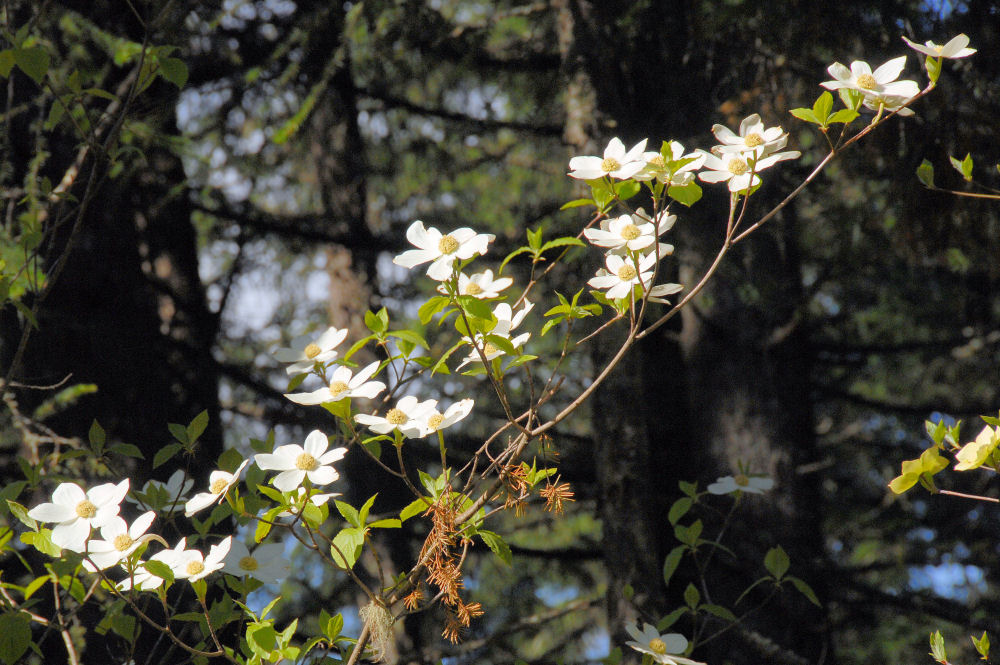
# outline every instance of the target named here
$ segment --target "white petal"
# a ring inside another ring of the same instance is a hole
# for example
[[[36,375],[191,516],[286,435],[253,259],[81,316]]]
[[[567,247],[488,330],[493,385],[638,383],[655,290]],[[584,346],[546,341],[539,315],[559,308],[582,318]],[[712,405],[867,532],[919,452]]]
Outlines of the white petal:
[[[301,485],[304,478],[305,478],[306,472],[300,469],[286,470],[279,474],[271,480],[271,484],[283,492],[289,492],[295,489]]]
[[[129,530],[129,535],[134,539],[138,538],[146,532],[156,516],[155,511],[149,511],[135,519]]]
[[[304,444],[304,451],[316,458],[322,456],[329,446],[328,438],[321,430],[313,430],[306,438]]]
[[[416,220],[408,228],[406,234],[407,240],[412,244],[421,248],[427,248],[430,244],[427,238],[427,232],[421,220]]]
[[[907,56],[903,55],[888,61],[872,72],[873,76],[879,84],[884,85],[897,79],[905,66]]]
[[[333,482],[339,478],[338,472],[332,466],[321,466],[316,469],[308,472],[306,474],[310,481],[315,485],[325,485]]]
[[[725,126],[720,124],[715,124],[712,128],[712,132],[719,141],[725,144],[737,145],[742,145],[743,141],[740,136],[736,135],[732,130]]]
[[[75,506],[59,503],[44,503],[35,507],[28,511],[28,516],[40,522],[66,522],[77,518],[75,510]],[[81,495],[83,494],[81,489]]]
[[[284,397],[295,403],[302,405],[315,405],[333,401],[335,400],[329,388],[322,388],[309,393],[296,393],[284,394]]]
[[[380,361],[375,361],[358,371],[353,380],[347,381],[340,379],[353,387],[361,385],[369,379],[372,375],[376,373],[380,365]],[[337,381],[337,375],[335,371],[333,379]]]
[[[62,548],[77,552],[83,552],[84,548],[84,544],[91,531],[91,527],[88,520],[78,518],[72,521],[59,524],[53,528],[51,538],[53,543]]]
[[[393,263],[406,268],[412,268],[423,263],[433,260],[439,256],[441,252],[434,250],[416,249],[414,250],[408,250],[393,258]]]
[[[343,447],[339,447],[328,451],[318,458],[318,462],[322,465],[329,465],[344,458],[347,452],[347,448]]]
[[[76,483],[61,483],[55,490],[52,497],[54,503],[69,506],[73,508],[82,501],[87,498],[86,494]]]
[[[198,493],[185,504],[185,516],[189,517],[209,506],[221,498],[221,495],[215,495],[211,493]]]
[[[315,343],[323,350],[328,350],[339,345],[346,337],[348,333],[348,329],[338,329],[335,327],[330,327],[322,333]]]
[[[612,158],[617,160],[620,162],[624,156],[626,151],[623,143],[616,136],[610,140],[603,154],[604,159]]]

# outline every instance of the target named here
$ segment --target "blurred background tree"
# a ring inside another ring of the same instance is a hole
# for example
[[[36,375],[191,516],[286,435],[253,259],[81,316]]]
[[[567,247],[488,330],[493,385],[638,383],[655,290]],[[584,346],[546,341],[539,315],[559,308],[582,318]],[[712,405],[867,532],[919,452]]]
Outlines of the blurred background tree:
[[[924,190],[912,175],[918,163],[971,152],[982,165],[998,162],[998,10],[991,2],[690,2],[555,0],[536,2],[374,0],[343,4],[303,0],[9,2],[3,5],[5,47],[21,46],[17,32],[24,24],[51,55],[50,82],[41,87],[15,68],[7,80],[2,169],[7,243],[22,230],[15,206],[41,177],[58,183],[79,155],[79,135],[71,118],[50,120],[63,83],[76,69],[92,87],[121,92],[142,40],[173,45],[189,72],[182,88],[159,78],[121,118],[116,168],[91,154],[69,191],[86,205],[78,223],[51,224],[40,253],[53,284],[43,298],[27,293],[40,327],[25,337],[26,316],[8,304],[0,315],[0,351],[9,399],[26,421],[9,412],[4,438],[4,484],[23,479],[15,456],[38,460],[50,451],[40,431],[83,438],[96,417],[115,441],[135,444],[150,456],[169,440],[165,426],[207,409],[212,419],[193,472],[204,476],[220,452],[275,429],[282,444],[333,422],[319,410],[297,408],[282,397],[288,379],[268,353],[304,331],[335,324],[359,332],[364,311],[386,305],[394,316],[413,315],[422,280],[412,281],[389,262],[414,218],[442,227],[468,226],[497,233],[494,259],[521,245],[525,228],[543,227],[547,236],[576,234],[584,213],[558,208],[583,190],[564,175],[570,155],[599,153],[610,137],[680,140],[688,149],[711,146],[711,123],[735,126],[751,112],[786,128],[803,159],[785,165],[750,202],[761,213],[782,198],[817,162],[826,142],[787,111],[813,102],[833,60],[879,63],[907,51],[898,35],[940,41],[964,31],[981,54],[946,66],[939,91],[916,104],[917,116],[890,125],[840,160],[806,193],[728,258],[720,274],[676,323],[647,338],[584,412],[557,428],[545,452],[577,494],[561,518],[531,507],[525,517],[503,520],[517,563],[509,568],[478,551],[468,579],[469,592],[488,612],[457,647],[442,641],[440,615],[408,616],[390,658],[405,662],[585,662],[603,658],[631,620],[653,620],[681,604],[682,582],[662,583],[663,558],[676,543],[665,517],[683,479],[703,485],[744,465],[778,481],[771,496],[744,502],[731,538],[738,556],[719,558],[719,602],[730,602],[754,577],[765,550],[779,542],[791,555],[793,572],[815,587],[824,608],[783,597],[693,655],[712,664],[900,661],[924,658],[930,626],[997,631],[997,514],[988,507],[918,495],[893,501],[885,485],[923,446],[925,417],[971,418],[996,409],[1000,348],[1000,226],[995,207]],[[691,284],[711,259],[724,229],[725,193],[707,186],[705,199],[691,211],[681,209],[673,235],[678,281]],[[305,562],[282,588],[288,617],[353,604],[351,585]],[[349,455],[344,490],[352,501],[381,490],[375,510],[390,513],[405,502],[361,456]],[[397,570],[415,557],[420,535],[411,528],[381,542],[384,565]],[[558,290],[573,293],[597,266],[593,255],[578,251]],[[604,344],[575,360],[567,394],[607,358]],[[483,399],[463,445],[470,449],[501,415]],[[64,382],[98,388],[50,410],[52,392],[34,388]],[[442,382],[443,396],[478,390],[476,381]],[[532,350],[544,358],[549,340],[535,335]],[[93,97],[94,123],[109,100]],[[906,71],[916,79],[918,59],[911,53]],[[524,266],[509,266],[523,285]]]

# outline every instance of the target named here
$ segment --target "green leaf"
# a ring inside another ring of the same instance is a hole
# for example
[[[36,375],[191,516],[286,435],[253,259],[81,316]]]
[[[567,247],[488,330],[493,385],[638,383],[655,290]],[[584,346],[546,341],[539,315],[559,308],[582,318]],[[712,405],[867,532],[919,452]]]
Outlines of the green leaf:
[[[682,545],[674,548],[665,558],[663,569],[663,574],[664,584],[668,587],[672,577],[681,561],[686,547]]]
[[[818,607],[821,607],[819,600],[812,588],[803,580],[797,577],[791,576],[786,577],[796,588],[802,594],[812,603]]]
[[[24,600],[28,600],[42,586],[51,579],[49,575],[43,575],[38,577],[26,586],[23,593]]]
[[[328,619],[325,623],[321,622],[321,626],[324,631],[327,638],[332,642],[339,636],[344,625],[344,621],[342,615],[339,613]]]
[[[404,522],[413,517],[421,514],[425,512],[432,502],[429,499],[419,498],[412,502],[401,511],[399,517],[400,521]]]
[[[811,108],[797,108],[790,111],[790,112],[794,117],[807,122],[819,125],[823,124]]]
[[[378,493],[375,494],[366,501],[358,512],[358,518],[359,522],[358,526],[364,527],[366,525],[368,516],[371,508],[376,500]]]
[[[512,554],[510,548],[499,534],[485,530],[480,530],[479,534],[482,538],[485,544],[505,563],[509,566],[512,565]]]
[[[179,89],[183,88],[188,79],[188,67],[183,61],[177,58],[162,58],[159,62],[159,73],[164,79],[173,84]]]
[[[669,511],[668,516],[669,522],[674,525],[688,512],[691,507],[693,502],[690,497],[683,497],[674,502]]]
[[[916,171],[917,179],[928,188],[934,188],[934,168],[931,162],[926,159],[924,159]]]
[[[153,469],[157,468],[168,461],[184,448],[180,443],[171,443],[158,450],[154,457],[153,464]]]
[[[335,505],[338,511],[348,523],[355,527],[361,527],[362,525],[360,521],[358,511],[351,505],[343,501],[335,500]]]
[[[402,523],[400,519],[392,518],[385,518],[367,524],[367,528],[401,528]]]
[[[684,186],[671,185],[667,190],[668,196],[679,203],[689,207],[702,198],[703,189],[696,183],[692,182]]]
[[[332,559],[337,566],[346,570],[352,568],[360,556],[362,551],[364,540],[363,529],[351,527],[340,531],[334,538],[330,549]]]
[[[139,448],[133,444],[121,443],[117,443],[110,446],[110,451],[116,454],[141,459],[145,459],[144,456]]]
[[[626,200],[634,196],[639,193],[641,186],[639,182],[632,180],[626,180],[614,185],[615,191],[621,200]]]
[[[171,568],[165,562],[154,560],[148,560],[142,564],[146,571],[155,576],[170,582],[174,581],[174,574]]]
[[[15,60],[13,50],[9,49],[6,49],[0,52],[0,76],[9,77],[10,72],[15,64]]]
[[[95,419],[92,423],[88,433],[89,441],[93,450],[99,455],[106,442],[106,433],[97,420]]]
[[[510,253],[504,258],[499,267],[498,271],[498,275],[502,274],[504,268],[509,261],[515,257],[521,254],[528,253],[533,253],[532,249],[528,247],[520,247]]]
[[[943,637],[939,630],[930,635],[930,646],[931,650],[930,655],[937,661],[941,663],[947,663],[947,656]]]
[[[14,59],[18,67],[38,84],[41,85],[49,68],[50,59],[47,51],[43,48],[39,46],[28,48],[18,48],[13,51]]]
[[[565,236],[548,241],[541,247],[540,252],[544,252],[554,248],[569,246],[587,246],[584,242],[578,238],[571,236]]]
[[[60,547],[54,544],[51,539],[51,529],[43,528],[36,532],[21,533],[20,541],[33,547],[42,553],[54,558],[61,556],[62,551]]]
[[[194,443],[204,432],[209,422],[209,416],[207,410],[204,410],[196,416],[186,428],[187,440],[188,444]]]
[[[764,565],[767,571],[773,575],[775,579],[780,580],[788,570],[790,563],[789,557],[780,545],[769,550],[765,556]]]
[[[661,632],[666,631],[689,610],[686,608],[682,607],[675,610],[660,620],[656,625],[657,630]]]
[[[685,590],[683,595],[685,603],[693,610],[697,607],[700,600],[700,593],[693,583],[690,583]]]
[[[597,205],[592,199],[586,198],[582,198],[567,202],[560,207],[560,211],[584,206],[593,205]],[[1,52],[0,56],[2,56]]]
[[[422,324],[426,325],[433,317],[436,314],[448,305],[450,301],[447,297],[441,296],[434,296],[427,300],[418,310],[418,316]]]
[[[28,510],[22,505],[15,501],[7,500],[7,504],[10,510],[18,520],[22,522],[26,526],[33,531],[37,531],[37,522],[28,515]]]
[[[426,349],[430,348],[425,339],[419,334],[414,331],[406,329],[389,332],[388,335],[410,343],[415,347],[421,347]]]
[[[707,603],[701,605],[699,609],[727,621],[733,622],[734,623],[738,621],[738,617],[730,610],[722,606]]]
[[[928,55],[925,59],[925,64],[929,79],[932,83],[936,83],[938,80],[942,70],[942,58],[936,58]]]
[[[828,122],[831,124],[836,123],[849,124],[861,115],[856,111],[852,109],[841,109],[828,118]]]
[[[385,333],[388,325],[387,314],[386,308],[383,307],[378,314],[371,311],[366,311],[364,317],[365,324],[371,331],[377,335]],[[384,319],[380,315],[385,312],[386,314]]]
[[[30,618],[26,613],[18,612],[7,612],[0,615],[0,659],[8,665],[12,665],[20,660],[21,656],[25,653],[31,642]]]
[[[168,423],[168,429],[173,437],[182,444],[188,444],[189,442],[187,434],[187,428],[184,426],[177,423]]]
[[[695,498],[697,495],[697,483],[693,483],[686,481],[679,481],[678,486],[681,491],[688,496]]]
[[[817,99],[812,108],[814,114],[817,119],[819,119],[821,124],[825,125],[827,124],[827,120],[833,107],[833,99],[831,93],[825,90]]]
[[[988,660],[989,656],[990,642],[987,634],[985,630],[981,637],[977,639],[975,636],[970,636],[973,643],[982,660]]]

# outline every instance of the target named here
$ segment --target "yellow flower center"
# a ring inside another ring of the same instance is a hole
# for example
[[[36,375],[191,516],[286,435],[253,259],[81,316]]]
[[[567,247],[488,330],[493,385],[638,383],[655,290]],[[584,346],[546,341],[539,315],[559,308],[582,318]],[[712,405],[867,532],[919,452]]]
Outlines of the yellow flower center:
[[[639,229],[636,225],[629,223],[622,228],[620,234],[623,239],[628,240],[633,240],[639,237],[641,233]]]
[[[665,161],[663,156],[658,154],[648,160],[647,164],[660,168],[665,168]]]
[[[192,561],[187,564],[186,569],[187,574],[192,576],[197,575],[204,571],[205,567],[203,563],[199,561]]]
[[[318,345],[314,343],[310,343],[305,347],[304,352],[305,356],[309,359],[313,359],[321,353],[321,349]]]
[[[452,254],[460,247],[459,242],[450,235],[443,235],[439,242],[438,249],[443,254]]]
[[[746,146],[752,148],[757,147],[764,144],[765,142],[762,136],[755,132],[746,136],[744,140]]]
[[[259,565],[257,561],[251,556],[247,556],[239,559],[238,565],[241,569],[249,571],[254,571],[258,569]]]
[[[465,294],[475,296],[481,294],[483,291],[482,287],[478,284],[474,282],[470,281],[465,288]]]
[[[636,270],[632,266],[628,265],[623,265],[617,272],[617,277],[624,282],[632,280],[637,276]]]
[[[97,512],[97,507],[89,500],[85,499],[77,504],[75,511],[79,518],[90,519],[95,517]]]
[[[134,540],[127,533],[116,535],[113,541],[114,546],[118,551],[123,552],[127,550],[134,542]]]
[[[489,342],[486,342],[483,347],[483,351],[486,356],[490,356],[490,355],[498,352],[500,350],[496,346]]]
[[[437,430],[440,426],[444,419],[443,415],[439,413],[436,413],[429,417],[427,423],[429,428],[433,430]]]
[[[386,419],[390,424],[397,425],[405,424],[408,420],[408,416],[402,411],[396,408],[392,408],[386,415]]]
[[[878,83],[874,76],[870,74],[863,74],[857,78],[856,84],[859,87],[866,90],[872,90],[877,89]]]
[[[745,475],[741,474],[737,474],[734,478],[735,483],[739,486],[743,487],[748,486],[749,482],[749,478]]]
[[[744,175],[748,170],[748,165],[743,159],[735,158],[728,162],[727,166],[727,170],[737,176]]]
[[[658,638],[655,638],[649,642],[649,649],[655,653],[661,655],[666,653],[666,645],[664,641]]]
[[[619,170],[622,165],[617,159],[613,158],[605,158],[601,163],[601,168],[604,172],[608,173]]]
[[[305,471],[314,471],[319,465],[318,461],[311,454],[304,452],[297,457],[295,464],[298,469]]]
[[[210,490],[212,494],[218,495],[224,492],[227,488],[229,484],[228,481],[222,478],[220,478],[211,483]]]
[[[341,381],[332,381],[329,386],[329,390],[334,397],[338,396],[342,393],[348,390],[349,386],[345,382]]]

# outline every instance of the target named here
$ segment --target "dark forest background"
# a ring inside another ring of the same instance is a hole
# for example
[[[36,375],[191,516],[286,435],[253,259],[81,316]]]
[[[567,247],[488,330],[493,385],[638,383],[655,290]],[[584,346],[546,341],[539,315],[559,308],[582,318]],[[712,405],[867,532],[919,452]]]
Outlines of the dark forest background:
[[[414,218],[444,229],[467,225],[497,234],[492,260],[523,244],[524,228],[542,226],[548,236],[577,234],[586,213],[558,208],[584,191],[564,174],[572,154],[599,154],[609,139],[678,139],[689,149],[712,146],[711,126],[760,113],[767,125],[782,124],[802,159],[776,167],[750,208],[763,213],[799,182],[825,153],[819,134],[787,113],[816,100],[829,63],[862,59],[876,65],[908,51],[899,35],[942,42],[963,31],[980,54],[947,64],[938,90],[916,104],[916,116],[892,122],[840,159],[771,223],[733,251],[707,290],[674,323],[643,341],[588,406],[552,433],[563,477],[577,494],[561,519],[537,509],[497,526],[513,546],[513,568],[477,551],[467,593],[487,610],[457,647],[444,642],[434,612],[407,618],[389,660],[408,663],[593,662],[623,642],[625,622],[662,616],[682,604],[680,584],[663,585],[663,558],[677,542],[665,517],[684,480],[705,484],[743,464],[778,481],[769,497],[745,501],[728,539],[739,554],[720,563],[721,601],[745,587],[767,549],[780,543],[822,602],[821,610],[788,593],[693,656],[713,664],[927,662],[927,634],[937,628],[964,646],[971,632],[1000,635],[998,513],[992,506],[917,492],[897,500],[886,483],[926,446],[923,420],[944,417],[971,421],[1000,405],[1000,205],[924,190],[913,174],[924,158],[939,166],[938,181],[959,188],[962,177],[946,168],[948,156],[973,153],[982,179],[995,185],[1000,111],[1000,12],[994,2],[737,0],[695,2],[558,0],[495,2],[436,0],[153,2],[111,0],[3,1],[5,49],[25,24],[52,55],[50,81],[81,71],[85,87],[125,90],[131,44],[172,44],[189,71],[182,88],[160,78],[138,97],[115,131],[118,160],[109,173],[105,155],[89,154],[69,193],[91,196],[82,216],[46,231],[43,256],[51,279],[43,299],[24,295],[39,324],[22,345],[27,317],[9,303],[0,313],[0,361],[8,406],[0,420],[0,471],[6,488],[25,478],[17,457],[38,461],[55,444],[72,447],[98,419],[112,441],[135,444],[150,457],[171,440],[166,423],[186,423],[205,409],[211,417],[194,468],[204,477],[222,451],[276,428],[279,442],[299,440],[312,428],[333,426],[322,410],[297,408],[282,397],[288,380],[269,352],[306,330],[335,325],[360,333],[364,311],[386,306],[396,318],[414,314],[420,286],[390,264]],[[6,80],[0,166],[5,243],[20,234],[16,210],[39,178],[57,183],[81,152],[73,123],[48,115],[64,90],[40,86],[15,69]],[[677,281],[692,284],[711,261],[726,224],[722,188],[707,187],[704,201],[680,214],[672,236]],[[353,604],[350,586],[305,564],[282,590],[286,618]],[[348,456],[342,492],[361,501],[382,488],[376,510],[391,511],[398,500],[361,456]],[[405,531],[381,543],[383,564],[398,570],[412,561],[421,534]],[[570,382],[581,385],[607,358],[601,345],[574,364]],[[582,252],[564,275],[561,292],[573,292],[594,268]],[[987,476],[944,479],[953,489],[997,495]],[[64,381],[78,392],[53,409],[49,387]],[[493,415],[466,429],[470,449]],[[905,77],[925,80],[910,51]],[[0,562],[6,579],[19,573],[10,556]],[[531,353],[552,351],[536,336]],[[137,465],[134,486],[152,472]],[[86,659],[106,663],[95,645]]]

